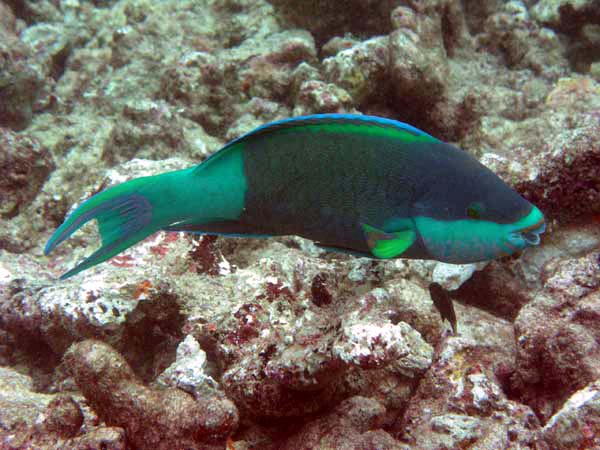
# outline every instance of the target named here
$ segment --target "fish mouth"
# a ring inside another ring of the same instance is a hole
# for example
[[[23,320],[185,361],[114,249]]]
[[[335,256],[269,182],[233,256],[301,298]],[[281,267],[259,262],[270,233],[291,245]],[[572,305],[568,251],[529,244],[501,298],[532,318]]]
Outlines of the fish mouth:
[[[542,216],[538,221],[533,224],[511,232],[509,236],[509,240],[513,243],[521,243],[525,246],[536,246],[540,244],[541,240],[541,235],[546,229],[545,219]]]

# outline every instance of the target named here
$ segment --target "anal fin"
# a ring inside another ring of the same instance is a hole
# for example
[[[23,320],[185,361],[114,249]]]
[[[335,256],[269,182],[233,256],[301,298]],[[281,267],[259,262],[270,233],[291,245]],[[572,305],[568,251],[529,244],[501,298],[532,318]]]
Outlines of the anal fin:
[[[180,232],[188,232],[203,235],[211,235],[231,237],[258,238],[267,238],[274,235],[250,229],[237,221],[227,220],[220,218],[211,218],[200,223],[184,222],[176,223],[164,228],[165,231]]]
[[[336,245],[330,245],[318,242],[316,242],[315,245],[317,247],[328,252],[344,254],[349,255],[356,257],[362,258],[366,257],[367,258],[371,257],[371,254],[347,248],[335,246]]]

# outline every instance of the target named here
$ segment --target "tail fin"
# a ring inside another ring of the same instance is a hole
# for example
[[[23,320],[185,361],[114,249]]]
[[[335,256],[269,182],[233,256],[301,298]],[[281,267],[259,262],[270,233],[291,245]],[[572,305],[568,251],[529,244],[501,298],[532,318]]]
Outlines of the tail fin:
[[[150,185],[155,184],[158,177],[143,177],[126,182],[108,189],[97,194],[86,201],[75,210],[55,232],[47,242],[44,252],[47,256],[57,246],[64,241],[87,222],[93,219],[97,219],[102,242],[102,246],[74,268],[63,274],[60,278],[64,280],[86,269],[105,261],[157,231],[164,225],[155,218],[161,214],[153,214],[153,206],[150,198],[155,189],[147,189]]]

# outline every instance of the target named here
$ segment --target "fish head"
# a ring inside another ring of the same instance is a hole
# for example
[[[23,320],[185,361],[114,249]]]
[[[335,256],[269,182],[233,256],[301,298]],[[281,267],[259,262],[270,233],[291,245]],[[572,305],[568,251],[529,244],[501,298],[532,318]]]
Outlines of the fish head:
[[[466,263],[490,260],[515,253],[529,247],[538,245],[541,240],[540,236],[545,230],[545,222],[543,213],[472,156],[461,150],[453,148],[459,153],[436,169],[434,178],[426,177],[432,182],[424,188],[412,206],[411,214],[417,230],[421,246],[431,259],[453,263]]]

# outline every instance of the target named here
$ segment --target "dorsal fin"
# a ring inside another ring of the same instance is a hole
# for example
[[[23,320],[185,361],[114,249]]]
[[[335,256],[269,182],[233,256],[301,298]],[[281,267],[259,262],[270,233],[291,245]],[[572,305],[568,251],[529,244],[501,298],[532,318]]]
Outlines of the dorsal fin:
[[[361,134],[368,134],[393,137],[405,142],[440,142],[436,138],[408,124],[391,119],[374,116],[355,114],[317,114],[306,116],[301,116],[279,120],[261,126],[231,141],[201,164],[199,168],[208,162],[221,156],[223,152],[241,142],[269,133],[278,131],[291,130],[301,127],[314,128],[315,131],[347,132]]]
[[[248,138],[273,131],[307,126],[339,128],[346,126],[353,126],[361,128],[365,134],[369,134],[369,129],[375,130],[386,131],[391,135],[395,135],[402,140],[415,141],[415,140],[437,142],[438,140],[432,136],[408,124],[390,119],[374,116],[355,114],[316,114],[314,115],[294,117],[272,122],[261,126],[235,139],[227,144],[224,148],[226,148]]]

